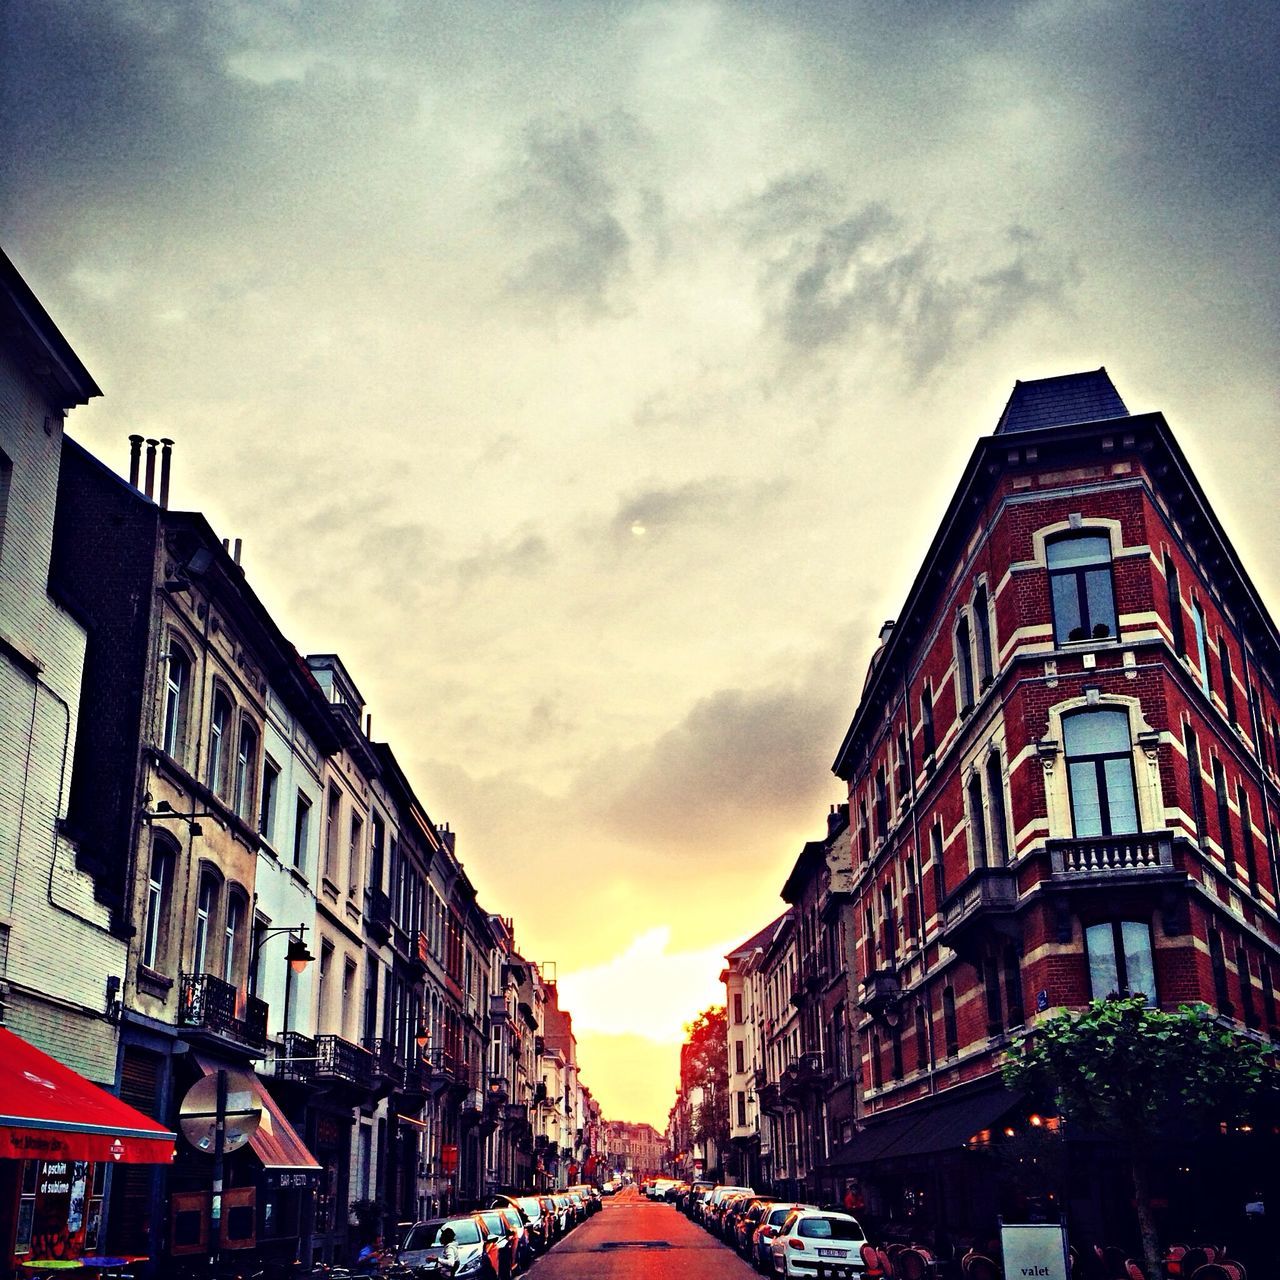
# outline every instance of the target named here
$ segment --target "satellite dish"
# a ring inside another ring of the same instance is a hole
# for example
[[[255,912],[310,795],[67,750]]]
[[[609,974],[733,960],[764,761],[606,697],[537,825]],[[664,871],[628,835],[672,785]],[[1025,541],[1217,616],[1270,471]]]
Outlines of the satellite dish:
[[[251,1140],[263,1118],[253,1077],[244,1071],[227,1070],[225,1121],[223,1150],[226,1155],[235,1151]],[[198,1151],[214,1154],[216,1136],[218,1078],[215,1072],[200,1079],[187,1091],[179,1110],[179,1124],[184,1137]]]

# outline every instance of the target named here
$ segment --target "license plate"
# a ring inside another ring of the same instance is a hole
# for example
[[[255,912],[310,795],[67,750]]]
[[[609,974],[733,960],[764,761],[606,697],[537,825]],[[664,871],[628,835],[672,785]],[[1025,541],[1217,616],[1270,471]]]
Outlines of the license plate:
[[[819,1257],[834,1258],[845,1258],[845,1251],[838,1249],[833,1249],[819,1248],[817,1252]]]

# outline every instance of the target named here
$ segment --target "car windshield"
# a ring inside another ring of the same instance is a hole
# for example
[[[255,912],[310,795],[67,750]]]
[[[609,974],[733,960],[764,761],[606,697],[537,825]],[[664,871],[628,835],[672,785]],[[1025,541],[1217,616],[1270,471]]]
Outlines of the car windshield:
[[[490,1231],[497,1235],[502,1235],[506,1233],[506,1225],[498,1210],[482,1212],[480,1216]]]
[[[857,1241],[865,1238],[858,1223],[847,1219],[816,1217],[814,1218],[803,1218],[798,1222],[796,1235],[806,1238],[829,1239]]]
[[[437,1244],[437,1238],[440,1230],[444,1224],[444,1219],[415,1224],[409,1231],[402,1248],[407,1251],[424,1249],[432,1247]]]
[[[532,1220],[536,1220],[540,1218],[542,1213],[542,1206],[535,1198],[522,1198],[515,1202],[521,1210]]]
[[[441,1219],[417,1224],[410,1230],[405,1245],[405,1251],[409,1251],[440,1247],[439,1235],[444,1227],[448,1226],[453,1229],[456,1243],[460,1245],[477,1244],[480,1238],[478,1226],[470,1219]]]
[[[770,1211],[767,1221],[769,1225],[775,1226],[779,1226],[785,1221],[792,1211],[789,1207],[782,1207]]]

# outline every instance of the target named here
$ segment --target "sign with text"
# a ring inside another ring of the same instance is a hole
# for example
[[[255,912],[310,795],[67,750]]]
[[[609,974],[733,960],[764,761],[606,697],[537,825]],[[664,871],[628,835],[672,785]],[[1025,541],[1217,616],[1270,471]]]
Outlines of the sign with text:
[[[1011,1280],[1068,1280],[1069,1271],[1066,1229],[1060,1224],[1012,1225],[1001,1223],[1001,1238],[1005,1276]]]

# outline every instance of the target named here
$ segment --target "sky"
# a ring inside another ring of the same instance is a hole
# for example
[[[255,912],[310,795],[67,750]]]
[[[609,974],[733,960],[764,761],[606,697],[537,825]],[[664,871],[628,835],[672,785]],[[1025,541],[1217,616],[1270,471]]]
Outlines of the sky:
[[[0,240],[106,393],[69,419],[70,434],[124,472],[130,431],[175,439],[173,506],[203,510],[221,536],[243,538],[248,577],[300,651],[340,653],[432,816],[458,831],[458,852],[489,909],[512,915],[524,954],[556,965],[587,1081],[611,1117],[665,1123],[684,1025],[718,997],[723,954],[777,915],[785,875],[842,793],[830,769],[883,621],[896,615],[976,438],[991,431],[1014,381],[1105,365],[1131,410],[1164,410],[1265,599],[1277,601],[1277,186],[1279,5],[1129,0],[753,2],[278,0],[21,0],[2,7]]]

